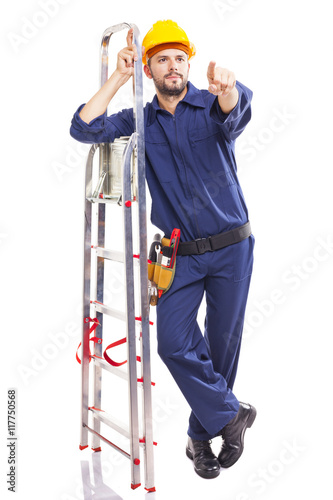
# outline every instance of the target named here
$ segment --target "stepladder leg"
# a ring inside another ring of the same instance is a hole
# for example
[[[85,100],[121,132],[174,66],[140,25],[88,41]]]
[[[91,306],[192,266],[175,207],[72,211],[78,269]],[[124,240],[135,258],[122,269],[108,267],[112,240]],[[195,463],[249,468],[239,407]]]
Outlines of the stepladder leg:
[[[98,224],[96,229],[97,231],[97,243],[99,248],[104,248],[105,244],[105,229],[106,209],[105,205],[98,205],[97,210]],[[95,365],[93,370],[94,402],[94,408],[101,409],[102,403],[101,399],[102,383],[102,369],[98,366]],[[104,299],[104,277],[105,272],[104,265],[104,259],[97,257],[97,281],[95,293],[97,302],[103,303]],[[103,328],[103,314],[97,311],[97,320],[99,324],[98,328],[96,330],[96,336],[101,339],[101,343],[94,343],[94,354],[101,358],[102,354]],[[94,418],[93,427],[97,434],[93,435],[92,448],[95,452],[101,450],[99,437],[101,425],[98,419]],[[101,149],[99,154],[102,155]],[[100,162],[102,161],[101,155]]]
[[[82,350],[81,373],[81,428],[80,449],[85,449],[88,445],[88,431],[86,427],[88,424],[88,412],[89,390],[89,363],[90,359],[89,346],[90,327],[89,329],[90,305],[91,269],[91,220],[92,208],[90,203],[85,199],[84,235],[84,268],[83,291],[83,307],[82,330]],[[91,174],[91,170],[87,167],[87,178],[89,178]]]
[[[89,336],[89,328],[84,327],[83,339],[82,348],[82,353],[83,351],[81,366],[82,364],[82,385],[81,408],[81,425],[80,448],[82,450],[88,446],[88,431],[86,427],[88,420],[88,411],[89,371],[89,346],[84,345],[89,343],[89,340],[85,342],[85,337],[87,337],[85,330]],[[87,352],[85,352],[85,347],[86,349]]]
[[[98,366],[94,366],[93,370],[95,371],[93,376],[94,380],[94,407],[100,410],[101,406],[101,370]],[[101,451],[100,440],[97,435],[93,434],[92,443],[92,450],[96,452]],[[93,421],[93,428],[96,433],[100,434],[101,430],[101,424],[98,419],[94,418]]]
[[[102,370],[99,366],[95,365],[93,368],[94,394],[94,407],[97,409],[101,409],[102,401],[101,395],[102,387]],[[101,450],[100,440],[98,436],[94,433],[92,440],[92,449],[96,452]],[[101,313],[97,313],[97,318],[99,325],[97,336],[102,339],[103,316]],[[96,433],[100,434],[101,430],[101,424],[98,419],[94,418],[93,421],[93,428]],[[95,349],[94,354],[99,357],[102,357],[102,344],[95,343]]]
[[[88,410],[89,388],[89,323],[84,322],[83,325],[82,353],[81,370],[81,382],[82,386],[81,388],[82,392],[81,397],[81,426],[80,449],[82,450],[88,446],[88,431],[86,427],[88,423]],[[89,307],[88,309],[88,316],[89,314]]]

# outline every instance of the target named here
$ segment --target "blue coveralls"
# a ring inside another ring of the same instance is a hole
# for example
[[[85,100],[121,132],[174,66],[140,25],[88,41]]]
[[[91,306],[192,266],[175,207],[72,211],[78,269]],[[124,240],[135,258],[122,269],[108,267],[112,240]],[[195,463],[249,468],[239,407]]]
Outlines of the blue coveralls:
[[[237,414],[239,403],[232,391],[238,363],[245,310],[252,270],[254,239],[252,235],[241,242],[216,251],[199,255],[177,256],[175,277],[170,290],[159,299],[157,310],[158,351],[192,409],[189,421],[188,434],[195,439],[207,440],[215,436]],[[240,97],[236,106],[228,115],[223,113],[215,96],[205,90],[198,90],[188,81],[188,92],[178,104],[174,115],[159,107],[156,95],[145,107],[146,176],[152,199],[151,220],[169,238],[174,227],[181,229],[181,241],[188,241],[213,235],[241,226],[248,221],[248,213],[238,178],[234,152],[234,142],[251,118],[251,91],[241,83],[236,82]],[[132,108],[109,116],[101,115],[87,124],[78,116],[83,104],[74,115],[70,132],[75,139],[87,143],[113,142],[116,137],[132,135],[134,129]],[[205,291],[207,305],[204,336],[197,322],[197,313]]]

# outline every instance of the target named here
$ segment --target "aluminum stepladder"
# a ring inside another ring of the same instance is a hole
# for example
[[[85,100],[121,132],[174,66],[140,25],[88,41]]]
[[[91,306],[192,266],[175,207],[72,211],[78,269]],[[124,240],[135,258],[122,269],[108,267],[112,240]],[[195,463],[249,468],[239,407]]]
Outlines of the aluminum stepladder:
[[[92,434],[92,450],[100,451],[100,439],[131,460],[131,488],[134,489],[141,485],[140,472],[140,448],[144,458],[144,486],[147,491],[155,491],[154,477],[152,411],[149,324],[149,304],[148,291],[145,162],[142,63],[140,32],[135,24],[122,23],[109,28],[103,33],[101,47],[101,86],[108,80],[108,51],[110,39],[113,34],[122,30],[134,28],[133,41],[136,45],[139,59],[134,65],[134,80],[133,84],[134,104],[134,132],[127,142],[122,158],[122,188],[121,197],[101,193],[104,184],[111,182],[106,170],[110,163],[111,144],[94,144],[89,151],[86,167],[85,195],[84,252],[83,330],[82,335],[82,396],[80,449],[88,448],[88,431]],[[101,394],[102,370],[109,371],[116,377],[124,378],[128,381],[129,409],[129,427],[113,418],[102,410]],[[127,372],[110,365],[102,355],[103,328],[103,318],[104,314],[122,320],[126,325],[127,363]],[[124,263],[125,277],[126,304],[124,312],[104,305],[104,260],[120,262]],[[124,238],[124,253],[105,248],[106,208],[109,203],[116,205],[123,214]],[[129,439],[129,452],[121,448],[101,434],[101,422]],[[98,148],[99,152],[99,183],[93,192],[93,157]],[[133,218],[135,213],[138,227],[139,243],[139,255],[133,255]],[[135,256],[139,266],[139,306],[134,289],[134,260]],[[94,342],[94,354],[90,354],[89,344],[91,331],[90,321],[95,321]],[[140,436],[138,393],[142,389],[142,418],[141,423],[142,432]],[[92,372],[93,405],[89,406],[90,372]],[[95,207],[96,226],[95,245],[92,230],[93,207]],[[95,257],[95,288],[92,284],[92,261]],[[140,342],[140,353],[141,363],[137,363],[137,346]],[[141,327],[139,339],[137,342],[136,327],[138,321]],[[135,317],[136,305],[141,314],[139,318]],[[136,169],[136,175],[133,182],[133,161]],[[138,379],[137,366],[141,366],[141,373]],[[94,424],[89,426],[89,414]],[[137,211],[133,210],[133,204],[137,204]],[[138,192],[133,196],[134,188]],[[110,193],[106,186],[105,192]]]

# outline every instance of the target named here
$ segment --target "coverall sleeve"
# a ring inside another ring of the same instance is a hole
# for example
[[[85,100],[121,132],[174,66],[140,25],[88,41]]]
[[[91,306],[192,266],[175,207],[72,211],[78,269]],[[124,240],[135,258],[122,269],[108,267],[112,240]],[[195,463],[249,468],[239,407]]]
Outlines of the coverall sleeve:
[[[134,130],[134,126],[133,109],[126,109],[107,117],[106,113],[95,118],[88,124],[80,118],[79,114],[85,104],[82,104],[75,113],[72,120],[70,130],[70,135],[75,139],[81,142],[86,143],[98,144],[106,142],[113,142],[115,138],[122,136],[130,136]]]
[[[236,139],[242,132],[251,118],[251,109],[252,91],[238,81],[235,83],[239,93],[239,98],[236,106],[230,113],[226,114],[221,110],[217,96],[214,101],[210,111],[210,115],[213,120],[221,125],[224,133],[227,140],[232,141]]]

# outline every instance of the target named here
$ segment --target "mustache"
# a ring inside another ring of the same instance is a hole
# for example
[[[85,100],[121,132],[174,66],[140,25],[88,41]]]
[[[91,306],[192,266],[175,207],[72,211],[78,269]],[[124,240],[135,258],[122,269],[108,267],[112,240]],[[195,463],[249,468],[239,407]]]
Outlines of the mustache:
[[[179,73],[173,72],[168,74],[167,74],[163,77],[166,78],[167,78],[171,76],[180,76],[178,77],[183,78],[183,75]]]

